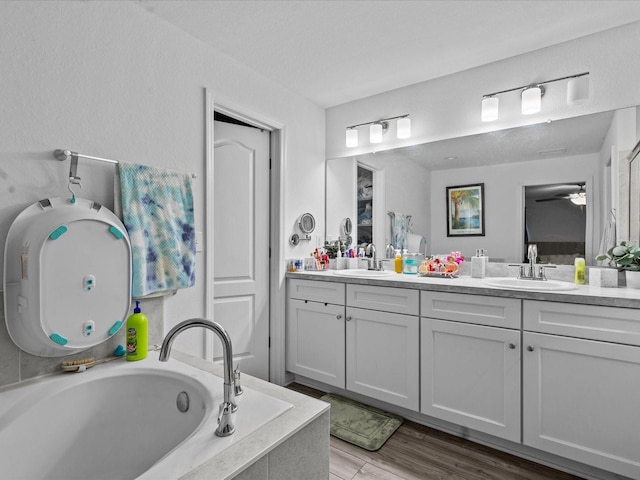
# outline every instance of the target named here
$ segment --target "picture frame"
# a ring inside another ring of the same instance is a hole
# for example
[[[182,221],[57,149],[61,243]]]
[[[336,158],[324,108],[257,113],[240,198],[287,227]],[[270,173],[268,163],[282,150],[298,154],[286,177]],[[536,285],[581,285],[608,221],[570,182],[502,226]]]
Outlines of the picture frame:
[[[478,183],[474,184],[464,185],[446,187],[447,223],[447,237],[480,236],[485,236],[484,193],[484,183]]]

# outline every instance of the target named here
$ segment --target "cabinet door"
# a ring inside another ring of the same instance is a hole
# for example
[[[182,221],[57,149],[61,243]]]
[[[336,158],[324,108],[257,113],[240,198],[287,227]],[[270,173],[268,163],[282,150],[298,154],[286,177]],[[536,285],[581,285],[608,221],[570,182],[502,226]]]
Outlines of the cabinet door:
[[[419,407],[419,322],[418,317],[348,307],[346,320],[347,340],[347,389],[365,395],[396,405],[417,411]]]
[[[520,442],[520,331],[426,318],[421,318],[421,412],[425,414],[513,441]]]
[[[288,371],[341,388],[345,388],[345,330],[344,307],[336,305],[294,299],[290,299],[288,305],[286,363]]]
[[[636,479],[640,476],[640,348],[610,343],[525,332],[523,339],[523,442],[530,446]]]

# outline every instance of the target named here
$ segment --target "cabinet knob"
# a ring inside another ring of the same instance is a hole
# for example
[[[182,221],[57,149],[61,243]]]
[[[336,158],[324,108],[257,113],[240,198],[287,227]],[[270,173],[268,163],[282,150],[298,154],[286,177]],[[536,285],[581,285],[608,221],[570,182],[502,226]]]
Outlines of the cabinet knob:
[[[336,317],[339,321],[342,317],[342,314],[337,314]]]
[[[528,346],[527,349],[529,352],[533,352],[534,351],[534,347],[532,346]]]
[[[509,343],[508,347],[510,348],[508,349],[515,349],[516,347],[517,346],[513,343]]]
[[[350,321],[352,320],[352,316],[347,316],[346,319],[346,321]]]

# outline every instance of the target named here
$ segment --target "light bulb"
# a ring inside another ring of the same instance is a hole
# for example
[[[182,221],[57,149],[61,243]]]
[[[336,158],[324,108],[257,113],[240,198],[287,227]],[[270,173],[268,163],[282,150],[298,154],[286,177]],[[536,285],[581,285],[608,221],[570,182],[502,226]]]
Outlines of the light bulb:
[[[522,98],[522,104],[521,108],[522,114],[531,114],[539,112],[541,109],[542,86],[533,86],[527,88],[522,91],[521,100]]]
[[[382,134],[383,128],[381,123],[375,123],[370,126],[370,143],[381,143],[382,141]]]
[[[358,131],[354,128],[348,128],[346,131],[346,147],[350,148],[357,147],[358,145]]]
[[[481,121],[486,122],[494,121],[498,119],[498,115],[499,99],[495,96],[483,98],[482,102]]]
[[[411,121],[409,117],[404,117],[397,120],[397,138],[400,139],[409,138],[411,135]]]

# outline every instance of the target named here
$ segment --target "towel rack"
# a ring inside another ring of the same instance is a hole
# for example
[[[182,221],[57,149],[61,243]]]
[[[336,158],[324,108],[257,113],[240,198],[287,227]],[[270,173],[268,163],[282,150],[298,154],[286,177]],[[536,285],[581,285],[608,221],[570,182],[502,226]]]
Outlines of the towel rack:
[[[105,162],[115,164],[119,164],[118,160],[104,158],[82,154],[68,150],[56,149],[54,153],[55,158],[60,161],[64,161],[70,158],[71,162],[70,164],[69,179],[70,183],[75,184],[80,184],[81,178],[77,176],[77,167],[78,159],[81,158]],[[192,178],[196,178],[196,174],[191,173]]]

